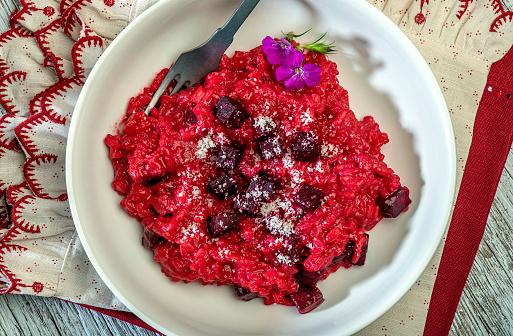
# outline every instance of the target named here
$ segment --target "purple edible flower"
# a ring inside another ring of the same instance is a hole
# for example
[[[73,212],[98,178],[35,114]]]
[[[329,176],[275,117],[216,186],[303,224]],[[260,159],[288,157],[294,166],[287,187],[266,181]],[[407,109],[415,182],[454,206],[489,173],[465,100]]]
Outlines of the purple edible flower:
[[[276,79],[279,81],[284,81],[285,88],[292,91],[300,90],[305,84],[311,87],[317,85],[320,81],[320,76],[321,68],[313,63],[308,63],[302,66],[304,55],[300,53],[289,54],[284,64],[276,69]]]
[[[274,65],[280,65],[284,63],[288,58],[290,54],[302,54],[301,52],[293,48],[289,41],[283,38],[279,41],[275,41],[272,37],[268,36],[262,40],[263,51],[267,56],[268,62]]]

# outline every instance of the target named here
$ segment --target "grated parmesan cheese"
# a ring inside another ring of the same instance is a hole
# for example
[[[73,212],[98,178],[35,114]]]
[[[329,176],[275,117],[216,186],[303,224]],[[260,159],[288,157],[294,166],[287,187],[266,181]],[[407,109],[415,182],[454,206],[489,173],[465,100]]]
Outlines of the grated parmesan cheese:
[[[289,174],[291,178],[292,181],[297,184],[300,184],[304,182],[304,180],[301,176],[301,172],[299,170],[295,169],[291,169],[290,171],[289,169]]]
[[[324,171],[321,164],[321,161],[318,161],[315,167],[315,170],[319,172],[323,172]]]
[[[291,149],[289,148],[287,148],[286,152],[283,158],[282,157],[282,162],[285,168],[289,169],[289,168],[293,167],[294,163],[294,162],[291,155]]]
[[[295,222],[298,216],[292,207],[292,203],[288,200],[284,201],[279,198],[269,203],[263,203],[261,207],[261,212],[264,217],[264,221],[267,227],[273,235],[274,234],[285,236],[291,235],[294,231]],[[280,208],[283,212],[283,218],[280,217],[279,212]]]
[[[204,159],[207,157],[208,151],[211,148],[215,148],[216,146],[212,139],[210,135],[206,135],[206,136],[199,140],[197,145],[198,147],[196,153],[196,157],[201,158],[199,159]]]
[[[327,156],[332,156],[338,154],[338,148],[333,144],[330,143],[326,144],[322,144],[321,147],[321,155],[326,157]]]
[[[300,119],[304,126],[305,125],[306,125],[314,121],[314,120],[310,112],[310,109],[308,109],[300,114]]]
[[[193,237],[198,233],[199,229],[199,228],[198,224],[193,222],[189,225],[185,227],[182,227],[181,231],[182,235],[181,241],[183,242],[183,240],[188,239]],[[202,232],[199,236],[203,236]]]
[[[291,264],[293,263],[289,256],[288,256],[281,254],[277,254],[276,257],[277,261],[281,264],[285,264],[286,265]]]
[[[199,195],[201,192],[200,188],[196,186],[193,186],[192,194],[194,199],[196,199]]]
[[[276,124],[272,118],[268,116],[260,116],[256,118],[255,117],[254,126],[256,128],[258,128],[264,132],[271,132],[276,128]]]
[[[226,143],[227,142],[227,138],[225,133],[221,132],[217,134],[217,141],[222,145]]]

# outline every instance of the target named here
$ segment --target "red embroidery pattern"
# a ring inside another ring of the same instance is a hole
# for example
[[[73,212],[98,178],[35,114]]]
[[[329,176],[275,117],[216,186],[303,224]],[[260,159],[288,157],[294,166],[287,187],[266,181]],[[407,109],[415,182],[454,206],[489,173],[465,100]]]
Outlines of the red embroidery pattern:
[[[26,79],[26,73],[19,71],[14,71],[0,78],[0,102],[8,112],[12,115],[16,115],[20,113],[20,111],[15,101],[12,97],[8,92],[11,85],[18,83],[23,83]]]
[[[36,156],[28,159],[24,167],[24,172],[25,178],[30,188],[34,193],[38,197],[46,199],[57,199],[61,201],[66,201],[68,198],[65,191],[66,189],[64,171],[64,164],[61,160],[61,172],[55,172],[55,165],[59,160],[58,156],[46,154],[44,155]],[[39,182],[37,172],[47,165],[49,170],[54,173],[55,179],[54,186],[57,191],[46,188]]]
[[[497,16],[492,23],[490,28],[490,32],[498,32],[498,29],[505,23],[513,21],[513,11],[507,11],[504,6],[501,0],[492,0],[491,1],[495,14],[499,15]],[[459,0],[460,4],[460,9],[455,16],[460,20],[468,10],[469,6],[475,0]],[[424,23],[426,19],[425,15],[422,13],[424,4],[429,4],[429,0],[421,0],[420,8],[420,12],[415,16],[415,22],[420,25]]]
[[[503,25],[505,23],[509,21],[510,23],[513,19],[513,12],[511,11],[506,11],[504,6],[500,0],[493,0],[492,3],[495,13],[499,15],[493,22],[490,28],[490,32],[498,32],[499,27]]]
[[[43,289],[43,284],[39,282],[34,282],[32,286],[33,290],[36,294],[41,292]]]
[[[460,0],[460,9],[456,15],[458,19],[461,19],[464,14],[468,9],[469,5],[475,0]]]
[[[75,35],[73,33],[80,29],[80,25],[76,24],[81,23],[81,21],[77,14],[77,10],[83,7],[88,3],[92,3],[92,0],[62,0],[60,4],[61,19],[61,25],[65,33],[71,37]]]
[[[48,6],[43,9],[43,13],[48,16],[52,16],[55,12],[55,9],[52,7]]]
[[[50,37],[62,33],[60,29],[62,24],[57,20],[38,31],[34,33],[34,37],[35,36],[41,49],[45,55],[45,60],[51,61],[51,65],[56,71],[59,80],[63,80],[65,76],[66,72],[65,66],[63,62],[64,60],[53,52],[51,46],[52,48]]]
[[[0,117],[0,146],[5,148],[9,150],[18,151],[22,150],[16,138],[14,133],[14,129],[15,121],[16,117],[9,114],[7,114]]]
[[[42,113],[38,113],[28,118],[20,124],[15,128],[15,133],[19,142],[28,156],[31,157],[42,154],[37,145],[38,141],[38,134],[37,130],[39,126],[46,125],[51,125],[54,121],[47,115]]]
[[[513,22],[513,11],[507,11],[503,3],[499,0],[492,0],[491,3],[495,14],[499,15],[495,18],[490,27],[490,32],[498,32],[499,28],[504,24],[508,22]],[[458,19],[461,19],[468,10],[469,4],[475,0],[459,0],[461,4],[460,5],[460,9],[456,15]]]
[[[97,59],[103,51],[104,41],[82,22],[77,12],[93,0],[62,0],[58,9],[48,5],[38,8],[36,3],[49,3],[44,1],[36,2],[21,0],[22,8],[11,15],[10,30],[0,35],[0,48],[9,44],[23,45],[23,39],[27,39],[26,49],[27,57],[31,57],[28,44],[34,46],[35,41],[39,49],[34,51],[42,54],[42,68],[50,68],[55,71],[56,81],[34,93],[32,99],[27,103],[17,101],[14,88],[23,91],[29,75],[25,72],[16,70],[13,60],[6,61],[0,54],[0,103],[5,107],[7,114],[0,117],[0,159],[2,151],[16,151],[20,155],[25,154],[27,160],[23,166],[24,183],[14,184],[9,181],[0,181],[0,295],[15,292],[21,292],[23,288],[30,288],[36,295],[44,290],[44,284],[36,281],[29,285],[9,269],[5,259],[8,254],[25,252],[27,248],[15,243],[31,234],[37,234],[55,219],[50,218],[49,222],[40,227],[34,218],[45,216],[45,207],[51,206],[41,201],[60,202],[67,201],[64,173],[64,156],[67,132],[73,106],[68,97],[77,97],[86,77]],[[105,0],[104,4],[110,7],[114,5],[114,0]],[[62,42],[71,39],[68,50]],[[52,146],[41,146],[51,140]],[[31,31],[24,26],[38,28]],[[83,55],[86,50],[88,58],[84,59]],[[62,220],[70,220],[65,214]],[[30,24],[24,21],[30,19]]]
[[[10,293],[14,291],[20,291],[20,287],[28,287],[27,285],[23,284],[21,279],[20,279],[8,269],[4,262],[4,254],[8,252],[22,252],[26,250],[26,248],[11,242],[22,233],[35,233],[40,232],[39,226],[31,225],[22,220],[20,222],[19,211],[23,209],[26,204],[27,198],[32,196],[25,196],[15,203],[12,208],[13,208],[11,217],[12,221],[12,225],[5,235],[0,240],[0,272],[7,281],[3,286],[0,286],[0,295]],[[19,186],[15,187],[19,189]]]
[[[34,3],[29,2],[25,0],[21,0],[20,2],[23,7],[19,10],[14,10],[11,16],[10,25],[11,31],[16,33],[17,36],[29,37],[33,35],[32,32],[27,29],[20,24],[20,21],[23,21],[26,15],[31,16],[33,12],[37,10]]]
[[[424,14],[422,12],[424,4],[429,4],[429,0],[421,0],[420,11],[415,17],[415,22],[420,25],[420,24],[424,23],[426,19]]]

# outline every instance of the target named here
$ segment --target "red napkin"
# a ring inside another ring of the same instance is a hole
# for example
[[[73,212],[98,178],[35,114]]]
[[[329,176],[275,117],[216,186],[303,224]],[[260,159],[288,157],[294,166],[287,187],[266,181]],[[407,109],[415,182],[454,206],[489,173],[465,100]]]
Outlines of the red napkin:
[[[461,185],[447,237],[432,296],[425,328],[424,335],[439,335],[448,334],[463,290],[484,232],[488,216],[502,172],[510,150],[513,139],[513,51],[511,48],[504,58],[493,64],[489,73],[488,80],[481,99],[474,124],[474,134]]]

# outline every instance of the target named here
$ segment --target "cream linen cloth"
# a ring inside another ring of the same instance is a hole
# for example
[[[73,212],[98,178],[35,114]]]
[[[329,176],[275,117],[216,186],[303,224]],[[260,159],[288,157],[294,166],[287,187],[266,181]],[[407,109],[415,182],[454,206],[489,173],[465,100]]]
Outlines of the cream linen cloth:
[[[70,118],[81,88],[95,62],[111,41],[126,25],[156,1],[142,0],[35,0],[24,2],[21,10],[13,16],[12,30],[0,36],[0,100],[8,112],[0,118],[0,243],[0,294],[16,293],[58,297],[74,302],[112,309],[127,310],[104,284],[89,262],[74,228],[67,201],[64,171],[65,146]],[[458,160],[458,186],[461,179],[472,138],[473,122],[491,64],[501,58],[511,47],[513,25],[510,21],[511,13],[501,1],[445,0],[379,0],[369,2],[382,11],[405,32],[417,47],[431,67],[445,96],[455,130]],[[358,334],[364,335],[420,335],[423,330],[443,245],[439,247],[430,265],[404,298],[382,317]]]
[[[22,1],[22,8],[12,16],[11,30],[0,36],[0,100],[7,112],[0,120],[0,294],[16,293],[55,297],[104,308],[128,310],[105,285],[90,263],[76,232],[67,201],[64,164],[67,133],[73,109],[85,79],[101,54],[126,25],[156,1],[148,0],[133,1],[129,0],[61,0]]]

